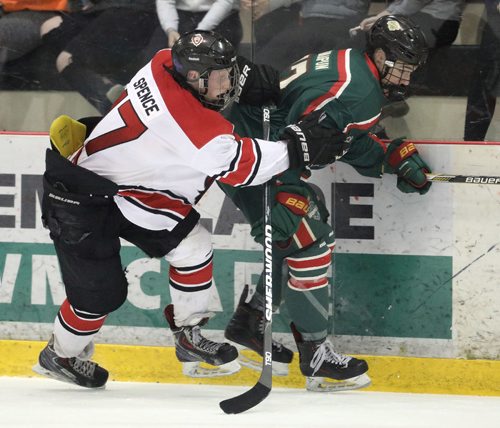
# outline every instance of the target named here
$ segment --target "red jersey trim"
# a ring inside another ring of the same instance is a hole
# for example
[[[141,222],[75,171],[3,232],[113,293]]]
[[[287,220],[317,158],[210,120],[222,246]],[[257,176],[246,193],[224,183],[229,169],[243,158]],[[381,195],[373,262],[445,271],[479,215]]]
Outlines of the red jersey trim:
[[[233,170],[225,174],[220,180],[223,183],[235,186],[239,186],[249,184],[255,175],[261,157],[258,148],[258,146],[254,140],[250,138],[242,138],[239,142],[241,152],[235,166],[231,168]]]
[[[351,76],[349,63],[350,53],[350,49],[337,51],[337,70],[339,78],[324,95],[317,98],[310,103],[302,115],[306,115],[309,113],[322,107],[326,103],[340,95],[350,82]]]
[[[141,207],[150,208],[152,212],[159,211],[159,213],[167,215],[170,213],[175,220],[181,220],[188,215],[192,208],[191,204],[186,203],[180,199],[177,199],[159,191],[150,190],[126,189],[118,191],[119,196],[127,198],[128,200],[133,199]]]
[[[220,113],[206,108],[186,89],[182,88],[164,67],[172,68],[171,49],[166,49],[157,53],[151,62],[152,73],[166,107],[175,121],[193,144],[199,149],[219,135],[229,134],[233,134],[233,125],[223,117]]]
[[[369,69],[375,78],[379,81],[380,81],[380,75],[378,69],[375,64],[369,56],[366,53],[364,54],[365,60]]]
[[[343,131],[345,133],[349,132],[350,130],[355,129],[366,130],[371,128],[372,127],[379,121],[381,113],[378,113],[377,115],[365,121],[360,122],[356,122],[347,124]]]

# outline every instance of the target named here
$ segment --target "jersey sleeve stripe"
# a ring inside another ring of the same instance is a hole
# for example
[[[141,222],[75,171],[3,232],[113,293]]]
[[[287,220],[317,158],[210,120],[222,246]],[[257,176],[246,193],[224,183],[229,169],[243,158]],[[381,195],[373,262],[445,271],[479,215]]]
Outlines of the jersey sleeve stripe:
[[[340,97],[340,96],[348,86],[351,81],[350,58],[350,49],[338,51],[338,58],[337,62],[338,66],[338,79],[326,93],[312,101],[305,110],[303,114],[304,115],[316,110],[320,109],[329,102],[336,98]]]
[[[346,133],[352,129],[367,130],[373,127],[379,120],[381,113],[378,113],[377,115],[371,118],[364,121],[359,122],[355,122],[347,124],[342,132]]]
[[[220,180],[222,182],[234,186],[238,186],[247,185],[254,179],[261,161],[261,151],[256,142],[250,138],[243,138],[240,140],[241,148],[241,154],[235,165],[231,168],[232,170],[224,174]]]
[[[236,170],[237,166],[242,155],[242,144],[240,140],[236,140],[237,150],[236,148],[236,153],[228,168],[222,171],[218,174],[214,176],[215,179],[219,179],[223,177],[231,172]]]
[[[261,162],[262,158],[262,154],[261,149],[259,143],[255,140],[253,140],[255,145],[256,154],[256,158],[255,167],[253,168],[253,172],[249,178],[244,184],[246,186],[250,185],[253,181],[258,172]]]

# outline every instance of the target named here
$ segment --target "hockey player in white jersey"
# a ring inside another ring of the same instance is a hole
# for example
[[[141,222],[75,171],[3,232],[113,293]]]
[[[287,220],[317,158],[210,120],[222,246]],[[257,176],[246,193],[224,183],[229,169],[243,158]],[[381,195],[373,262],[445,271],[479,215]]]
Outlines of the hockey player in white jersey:
[[[96,124],[88,120],[84,145],[76,149],[64,144],[55,146],[61,150],[47,150],[42,217],[56,248],[67,296],[56,317],[52,336],[40,355],[35,371],[53,378],[92,388],[105,386],[109,373],[90,359],[93,352],[93,339],[103,325],[108,314],[118,309],[126,301],[128,284],[120,260],[120,237],[131,242],[151,257],[163,257],[170,263],[169,282],[172,303],[164,312],[174,334],[178,360],[187,363],[206,362],[229,374],[239,367],[231,363],[237,358],[237,350],[231,344],[214,342],[202,336],[200,328],[209,318],[208,301],[213,284],[211,235],[199,223],[200,216],[193,207],[214,180],[234,186],[258,185],[289,168],[305,165],[331,163],[344,147],[344,136],[338,131],[322,127],[318,116],[310,115],[308,119],[286,128],[280,141],[267,141],[237,136],[232,126],[219,112],[231,103],[235,95],[239,72],[233,47],[227,40],[214,33],[199,31],[186,34],[170,49],[159,51],[148,64],[135,75],[109,113]],[[81,124],[69,121],[70,134],[81,132]]]

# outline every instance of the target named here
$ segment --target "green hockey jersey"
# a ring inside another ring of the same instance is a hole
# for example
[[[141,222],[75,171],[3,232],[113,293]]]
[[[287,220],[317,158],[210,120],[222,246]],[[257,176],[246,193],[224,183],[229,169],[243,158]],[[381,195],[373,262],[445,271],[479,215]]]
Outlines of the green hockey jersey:
[[[379,177],[385,149],[381,142],[370,132],[380,119],[381,110],[386,101],[380,85],[378,70],[369,57],[364,53],[354,49],[347,50],[329,51],[317,54],[308,55],[290,66],[281,76],[281,87],[282,91],[279,112],[286,124],[295,123],[304,115],[316,110],[322,110],[326,115],[325,123],[336,127],[346,134],[350,143],[349,151],[339,160],[350,164],[357,169],[360,174]]]
[[[386,101],[380,83],[378,71],[369,57],[362,52],[354,49],[348,49],[308,55],[293,64],[281,73],[281,97],[279,105],[271,112],[271,140],[277,140],[282,130],[286,125],[298,122],[304,115],[319,109],[326,114],[323,124],[342,130],[350,142],[348,151],[338,160],[352,165],[362,176],[381,177],[385,146],[375,135],[370,132],[380,119],[381,109]],[[233,188],[219,184],[224,191],[243,212],[251,225],[262,217],[262,186],[239,188]],[[242,105],[234,105],[229,114],[229,118],[235,125],[235,130],[239,135],[262,138],[262,110],[258,107]],[[308,187],[300,178],[303,171],[294,170],[286,172],[279,177],[281,182]]]

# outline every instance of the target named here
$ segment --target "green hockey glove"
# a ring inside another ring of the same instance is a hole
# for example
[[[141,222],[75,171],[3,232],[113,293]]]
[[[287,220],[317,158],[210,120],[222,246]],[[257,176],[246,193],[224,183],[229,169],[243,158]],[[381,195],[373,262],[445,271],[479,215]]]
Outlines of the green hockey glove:
[[[398,175],[397,184],[398,189],[405,193],[410,193],[417,192],[422,195],[428,192],[432,183],[428,181],[425,173],[429,173],[430,169],[420,156],[415,146],[412,142],[401,139],[397,139],[392,141],[387,150],[384,161],[384,171],[390,173],[394,173]]]
[[[273,186],[272,191],[274,198],[274,202],[271,212],[271,222],[273,230],[273,241],[287,241],[297,230],[300,222],[305,215],[307,215],[309,207],[309,199],[307,190],[300,186],[290,185],[281,185],[279,186]],[[251,234],[254,238],[256,242],[263,243],[263,220],[262,218],[255,222],[252,226]]]

